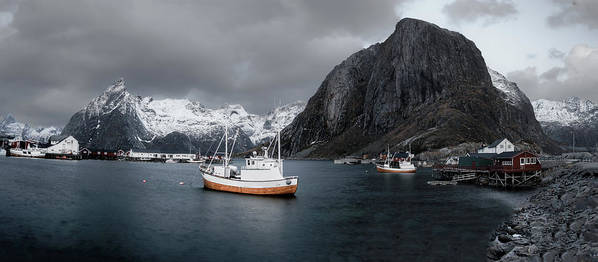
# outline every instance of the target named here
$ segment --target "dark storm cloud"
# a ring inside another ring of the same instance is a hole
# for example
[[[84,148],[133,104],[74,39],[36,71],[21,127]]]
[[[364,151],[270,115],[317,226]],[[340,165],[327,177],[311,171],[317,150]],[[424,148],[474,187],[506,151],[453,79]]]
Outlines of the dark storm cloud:
[[[577,45],[567,54],[563,58],[563,66],[554,67],[542,73],[538,72],[535,67],[529,67],[525,69],[509,73],[508,78],[512,81],[516,82],[521,89],[532,99],[544,98],[548,99],[559,100],[565,97],[576,96],[589,99],[598,102],[598,71],[598,48],[594,48],[586,45]]]
[[[491,24],[514,16],[518,13],[512,1],[506,0],[456,0],[443,7],[442,11],[453,23],[458,24],[465,22],[473,22],[480,20],[484,22],[484,24]]]
[[[552,0],[558,7],[559,11],[547,18],[547,21],[550,26],[556,27],[579,24],[586,26],[590,29],[598,29],[598,1],[594,0]]]
[[[0,113],[12,112],[19,118],[41,124],[64,124],[75,111],[99,94],[115,79],[124,76],[131,93],[145,96],[181,98],[189,97],[212,106],[222,103],[242,103],[249,111],[262,112],[275,105],[278,100],[283,103],[309,98],[332,67],[367,43],[382,39],[392,31],[397,20],[395,8],[406,0],[362,1],[358,0],[300,1],[273,0],[253,1],[202,1],[180,0],[175,1],[115,0],[94,1],[88,0],[68,1],[64,0],[42,1],[25,0],[17,2],[0,2],[14,18],[4,25],[0,24],[0,92],[9,96],[2,95],[0,99]],[[3,30],[12,33],[2,39]]]

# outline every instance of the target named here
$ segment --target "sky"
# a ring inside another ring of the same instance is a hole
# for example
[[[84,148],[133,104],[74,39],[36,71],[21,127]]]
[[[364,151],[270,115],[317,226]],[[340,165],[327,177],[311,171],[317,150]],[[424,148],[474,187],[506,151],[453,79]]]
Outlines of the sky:
[[[461,33],[475,42],[482,53],[488,66],[502,73],[517,84],[531,98],[562,99],[570,95],[598,101],[598,1],[590,0],[563,1],[557,0],[371,0],[226,0],[218,1],[196,0],[56,0],[48,1],[26,0],[0,0],[0,114],[12,113],[17,120],[37,126],[64,126],[73,114],[102,92],[116,79],[124,76],[129,92],[135,95],[162,98],[186,98],[200,102],[209,107],[218,107],[224,104],[242,104],[249,112],[263,113],[278,105],[308,99],[313,95],[328,72],[352,53],[377,42],[384,41],[392,32],[396,23],[403,17],[418,18]]]

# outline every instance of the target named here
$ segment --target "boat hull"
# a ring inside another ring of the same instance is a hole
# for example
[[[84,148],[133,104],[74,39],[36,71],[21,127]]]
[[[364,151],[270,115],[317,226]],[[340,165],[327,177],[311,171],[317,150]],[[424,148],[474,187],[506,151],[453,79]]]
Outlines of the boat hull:
[[[414,168],[393,168],[385,167],[377,165],[376,168],[378,172],[383,173],[402,173],[409,174],[416,173],[416,169]]]
[[[298,180],[297,177],[289,177],[275,180],[259,181],[247,181],[232,179],[211,175],[206,173],[202,173],[205,188],[220,191],[230,192],[243,194],[264,195],[291,195],[295,193],[297,189],[297,184]]]
[[[8,153],[6,154],[7,156],[16,157],[35,158],[45,158],[45,156],[46,154],[42,152],[37,150],[33,150],[13,149],[9,149]]]

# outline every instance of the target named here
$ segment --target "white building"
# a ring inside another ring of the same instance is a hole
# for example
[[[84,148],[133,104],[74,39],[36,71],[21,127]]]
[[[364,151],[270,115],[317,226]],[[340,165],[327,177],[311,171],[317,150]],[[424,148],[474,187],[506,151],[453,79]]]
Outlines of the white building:
[[[72,136],[68,136],[68,137],[60,139],[56,139],[56,136],[54,139],[50,139],[50,142],[51,146],[46,148],[45,147],[46,154],[50,154],[71,155],[78,155],[79,153],[79,144],[77,140],[73,137]]]
[[[495,141],[491,144],[478,150],[478,153],[488,153],[499,154],[505,152],[513,152],[515,151],[515,147],[513,143],[511,143],[508,139],[504,138]]]
[[[174,153],[169,153],[147,152],[142,152],[130,150],[126,154],[127,158],[131,160],[144,161],[169,160],[168,159],[179,161],[186,161],[195,160],[198,156],[194,154]]]

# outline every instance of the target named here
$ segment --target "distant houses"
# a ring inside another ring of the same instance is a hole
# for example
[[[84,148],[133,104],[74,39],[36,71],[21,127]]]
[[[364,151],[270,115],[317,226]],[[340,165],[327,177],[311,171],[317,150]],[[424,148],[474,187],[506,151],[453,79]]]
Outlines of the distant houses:
[[[127,160],[138,161],[163,161],[170,160],[178,162],[188,162],[197,160],[200,157],[196,154],[172,153],[167,153],[153,152],[145,150],[130,150],[124,154]]]
[[[16,140],[6,137],[0,137],[0,146],[7,148],[6,155],[8,156],[19,157],[61,159],[87,159],[110,160],[150,161],[163,162],[199,162],[200,156],[196,154],[152,152],[144,150],[131,150],[127,151],[121,150],[112,150],[85,148],[85,147],[80,148],[79,142],[72,136],[55,135],[50,137],[47,144],[41,144],[36,141],[26,141]]]

